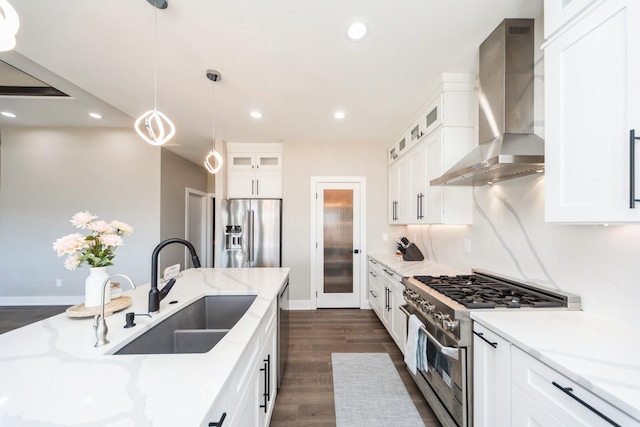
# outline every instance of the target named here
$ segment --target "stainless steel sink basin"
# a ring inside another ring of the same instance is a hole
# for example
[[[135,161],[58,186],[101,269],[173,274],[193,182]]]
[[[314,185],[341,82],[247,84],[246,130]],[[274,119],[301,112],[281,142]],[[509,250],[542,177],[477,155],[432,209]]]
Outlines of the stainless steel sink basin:
[[[231,295],[229,296],[206,296],[185,307],[153,327],[115,353],[116,355],[131,354],[162,354],[185,353],[205,353],[212,349],[240,319],[249,308],[255,299],[256,295]]]

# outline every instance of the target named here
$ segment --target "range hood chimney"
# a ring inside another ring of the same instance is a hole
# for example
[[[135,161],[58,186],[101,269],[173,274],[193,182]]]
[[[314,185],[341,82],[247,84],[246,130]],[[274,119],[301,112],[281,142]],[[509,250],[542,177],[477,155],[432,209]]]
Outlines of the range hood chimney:
[[[442,176],[431,181],[430,185],[483,185],[544,171],[544,141],[533,133],[534,91],[534,19],[505,19],[481,45],[479,51],[479,145]]]

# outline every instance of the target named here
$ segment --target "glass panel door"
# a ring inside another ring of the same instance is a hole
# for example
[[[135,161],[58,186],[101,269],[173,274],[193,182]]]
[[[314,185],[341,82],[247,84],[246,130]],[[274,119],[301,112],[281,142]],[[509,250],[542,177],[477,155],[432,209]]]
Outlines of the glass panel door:
[[[360,307],[360,238],[360,188],[358,183],[348,182],[318,182],[316,188],[316,263],[317,307]]]
[[[324,222],[324,293],[353,293],[353,190],[325,189],[323,198]]]

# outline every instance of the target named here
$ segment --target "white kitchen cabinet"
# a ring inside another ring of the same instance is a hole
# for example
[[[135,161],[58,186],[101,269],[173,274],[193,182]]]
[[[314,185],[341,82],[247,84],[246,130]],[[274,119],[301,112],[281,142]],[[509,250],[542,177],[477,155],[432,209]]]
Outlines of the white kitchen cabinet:
[[[391,336],[403,354],[405,349],[407,330],[406,317],[399,307],[404,304],[404,299],[402,293],[404,287],[401,283],[402,277],[388,268],[383,266],[382,269],[383,273],[382,276],[383,292],[385,297],[382,312],[382,321]]]
[[[474,321],[473,328],[473,425],[477,427],[510,427],[510,364],[511,344],[497,334]],[[516,425],[527,425],[525,424],[512,424]]]
[[[259,170],[237,171],[227,171],[227,198],[282,198],[282,171]]]
[[[264,318],[251,345],[245,352],[227,386],[228,390],[226,394],[229,401],[228,406],[233,408],[222,427],[265,427],[269,425],[275,402],[277,390],[277,374],[278,368],[276,331],[277,327],[276,302],[269,308],[269,315]]]
[[[406,130],[402,135],[395,140],[394,143],[389,146],[388,151],[388,164],[390,165],[403,155],[404,153],[408,151],[410,138]]]
[[[442,127],[429,136],[424,143],[426,147],[426,182],[439,177],[456,163],[461,158],[473,148],[473,135],[474,129],[470,127]],[[472,195],[473,187],[467,186],[435,186],[427,185],[425,199],[426,208],[423,221],[432,224],[473,224],[473,199]]]
[[[430,187],[429,181],[440,176],[471,150],[475,140],[474,135],[475,97],[473,76],[465,74],[443,74],[443,78],[424,109],[410,127],[402,135],[400,141],[405,142],[401,151],[397,141],[389,148],[389,204],[388,223],[393,224],[472,224],[472,187],[446,186]]]
[[[385,298],[384,295],[380,276],[381,272],[379,265],[376,261],[369,258],[368,271],[368,300],[370,305],[379,318],[382,316],[383,302]]]
[[[511,351],[512,407],[512,425],[533,425],[529,421],[536,420],[544,421],[538,425],[550,426],[587,426],[614,425],[636,427],[640,425],[637,421],[607,402],[558,372],[514,346]],[[545,408],[543,413],[540,408]]]
[[[588,1],[573,0],[576,10],[580,9],[581,13],[572,13],[573,19],[570,24],[559,30],[544,46],[545,66],[545,219],[549,222],[591,223],[640,222],[640,206],[631,209],[631,189],[630,162],[637,162],[639,158],[630,159],[630,132],[633,128],[640,134],[640,57],[636,54],[640,48],[640,3],[636,0],[601,0],[584,9]],[[640,189],[640,180],[636,175],[635,184]]]
[[[404,304],[404,298],[403,294],[404,286],[401,282],[402,277],[384,265],[369,257],[368,273],[369,272],[368,284],[369,286],[369,300],[370,304],[393,339],[403,353],[406,345],[407,327],[406,317],[399,307]]]
[[[420,224],[426,222],[425,207],[426,209],[427,177],[426,165],[427,161],[426,156],[427,149],[425,144],[421,144],[409,153],[409,169],[410,177],[408,183],[409,197],[408,222],[412,224]]]
[[[227,143],[227,198],[282,198],[282,144],[278,143]]]
[[[389,204],[388,219],[389,224],[407,224],[409,220],[409,189],[408,184],[410,175],[408,158],[405,156],[388,168],[388,202]]]
[[[549,38],[561,28],[572,21],[576,16],[598,0],[544,0],[544,33],[545,39]]]

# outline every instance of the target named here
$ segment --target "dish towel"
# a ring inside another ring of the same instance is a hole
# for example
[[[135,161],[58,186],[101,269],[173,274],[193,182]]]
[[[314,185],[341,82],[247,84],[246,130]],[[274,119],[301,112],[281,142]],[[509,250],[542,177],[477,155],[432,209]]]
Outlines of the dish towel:
[[[423,333],[420,332],[420,327],[424,327],[423,323],[416,317],[418,316],[412,314],[409,318],[408,326],[407,339],[404,358],[405,363],[412,374],[416,375],[418,369],[424,370],[426,354],[426,338]]]

